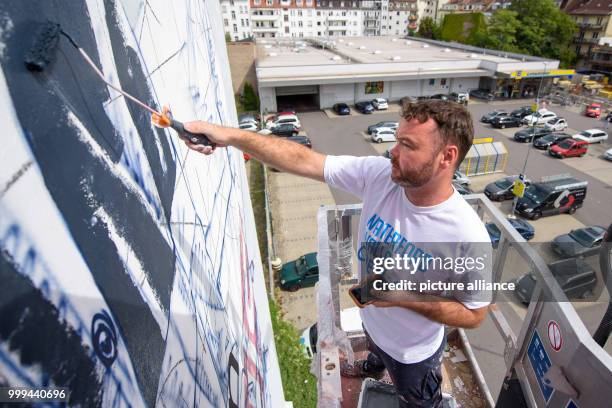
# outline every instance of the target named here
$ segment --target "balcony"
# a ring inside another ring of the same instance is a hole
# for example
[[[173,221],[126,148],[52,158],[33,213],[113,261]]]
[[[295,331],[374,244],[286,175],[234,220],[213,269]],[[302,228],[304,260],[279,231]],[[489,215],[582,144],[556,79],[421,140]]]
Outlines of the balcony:
[[[333,16],[328,16],[327,19],[329,21],[346,21],[350,19],[350,17],[349,16],[345,16],[335,15]]]
[[[598,43],[600,39],[598,38],[588,38],[574,37],[573,43],[588,44],[598,44]]]
[[[582,30],[601,30],[603,27],[604,26],[600,23],[586,23],[582,22],[584,23],[577,23],[578,27]]]
[[[279,19],[279,15],[274,14],[264,15],[260,15],[254,14],[250,17],[252,21],[275,21]]]
[[[280,28],[280,26],[272,25],[268,26],[262,26],[256,27],[258,26],[253,26],[251,27],[253,32],[275,32],[279,30]]]

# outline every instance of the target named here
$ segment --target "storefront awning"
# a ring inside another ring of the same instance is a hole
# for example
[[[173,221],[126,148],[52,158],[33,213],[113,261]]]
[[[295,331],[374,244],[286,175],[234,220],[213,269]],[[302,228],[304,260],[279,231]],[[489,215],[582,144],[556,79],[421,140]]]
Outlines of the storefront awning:
[[[525,79],[530,78],[557,77],[566,76],[570,76],[570,77],[576,73],[574,69],[550,69],[552,70],[540,71],[533,71],[521,70],[506,72],[497,72],[496,75],[503,78]]]

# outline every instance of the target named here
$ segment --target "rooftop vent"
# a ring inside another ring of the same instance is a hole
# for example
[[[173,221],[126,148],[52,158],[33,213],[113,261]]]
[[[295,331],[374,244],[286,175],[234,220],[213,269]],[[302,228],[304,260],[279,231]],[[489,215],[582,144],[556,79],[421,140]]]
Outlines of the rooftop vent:
[[[375,50],[374,49],[373,54],[379,54],[382,52],[379,50]]]
[[[423,43],[422,48],[429,48],[429,44],[424,44]]]
[[[411,45],[412,43],[412,42],[408,40],[409,41],[405,41],[405,45]]]
[[[399,56],[394,56],[390,59],[394,61],[401,60],[401,57]]]
[[[330,59],[336,61],[340,61],[341,59],[341,57],[336,55],[337,56],[334,56]]]
[[[366,49],[366,46],[362,45],[358,47],[361,51],[362,50]]]
[[[273,52],[266,54],[270,57],[276,57],[277,55],[277,53]]]

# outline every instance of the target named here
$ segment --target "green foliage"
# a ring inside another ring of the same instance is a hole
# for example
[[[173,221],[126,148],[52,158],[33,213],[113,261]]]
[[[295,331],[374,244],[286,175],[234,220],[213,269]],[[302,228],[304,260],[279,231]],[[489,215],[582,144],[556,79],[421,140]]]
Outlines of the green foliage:
[[[474,44],[481,47],[499,50],[515,52],[519,52],[520,49],[517,43],[516,34],[520,27],[520,23],[517,12],[510,10],[500,10],[494,14],[490,19],[484,35],[478,35]]]
[[[260,103],[259,99],[253,88],[249,82],[245,82],[243,89],[242,100],[242,106],[245,111],[259,111],[259,107]]]
[[[437,40],[441,38],[440,26],[430,17],[424,17],[421,21],[419,25],[418,32],[419,37]]]
[[[295,328],[289,323],[282,320],[280,311],[278,306],[274,301],[270,300],[269,305],[276,348],[281,374],[285,399],[293,402],[294,407],[299,408],[315,408],[317,398],[316,379],[310,372],[310,361],[305,355],[299,341],[299,336]]]
[[[522,52],[532,55],[559,59],[564,66],[568,64],[575,58],[569,48],[576,30],[576,25],[568,15],[557,8],[553,0],[514,0],[509,9],[515,12],[519,23],[516,32],[516,43]]]
[[[231,35],[229,33],[225,33],[225,39],[226,43],[232,42],[231,41]]]
[[[467,44],[476,45],[476,38],[482,37],[486,29],[486,24],[484,15],[481,13],[468,13],[466,14],[449,14],[445,15],[441,28],[441,39],[445,41],[455,41]]]

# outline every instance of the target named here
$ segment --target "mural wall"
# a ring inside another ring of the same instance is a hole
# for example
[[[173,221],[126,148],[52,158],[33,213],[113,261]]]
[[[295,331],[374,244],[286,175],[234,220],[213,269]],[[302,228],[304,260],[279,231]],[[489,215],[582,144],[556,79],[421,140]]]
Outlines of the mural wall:
[[[49,20],[56,22],[89,53],[106,78],[152,106],[168,105],[179,120],[201,119],[231,125],[236,119],[219,3],[211,0],[38,0],[0,1],[0,116],[2,124],[0,162],[0,386],[68,386],[71,406],[120,406],[281,407],[284,403],[242,154],[234,149],[221,149],[208,158],[187,149],[174,133],[152,127],[149,114],[105,85],[62,36],[54,62],[41,73],[26,71],[23,61],[40,23]]]

